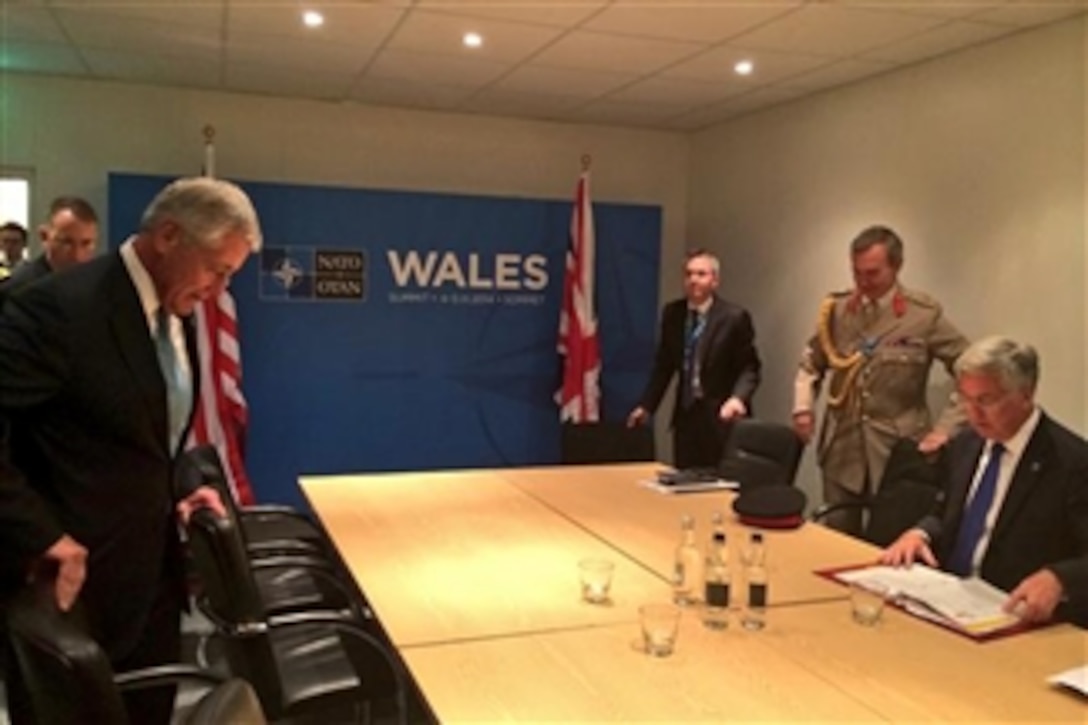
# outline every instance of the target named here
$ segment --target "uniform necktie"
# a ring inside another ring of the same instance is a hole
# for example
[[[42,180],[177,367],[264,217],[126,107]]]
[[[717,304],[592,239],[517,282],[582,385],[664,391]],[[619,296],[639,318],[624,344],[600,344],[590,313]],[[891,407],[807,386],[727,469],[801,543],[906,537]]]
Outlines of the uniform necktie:
[[[698,370],[697,349],[699,339],[705,326],[705,317],[696,310],[689,310],[685,327],[685,338],[683,368],[683,378],[681,382],[681,406],[686,409],[690,407],[701,392]]]
[[[968,504],[959,529],[955,547],[949,562],[948,569],[959,576],[970,576],[975,551],[985,530],[986,519],[994,499],[1000,471],[1000,463],[1005,447],[999,442],[995,442],[991,445],[989,458],[975,491]]]
[[[186,425],[192,402],[192,391],[190,382],[181,365],[170,332],[170,313],[164,308],[160,306],[156,318],[157,326],[155,338],[157,355],[167,394],[168,432],[168,439],[171,455],[176,453]]]

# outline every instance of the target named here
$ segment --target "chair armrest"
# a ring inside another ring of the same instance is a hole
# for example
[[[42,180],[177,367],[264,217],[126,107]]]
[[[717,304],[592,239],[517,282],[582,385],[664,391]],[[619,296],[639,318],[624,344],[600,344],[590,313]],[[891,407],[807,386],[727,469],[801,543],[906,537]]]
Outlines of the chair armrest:
[[[819,522],[826,518],[829,514],[842,510],[860,509],[865,510],[869,509],[873,505],[868,501],[854,501],[852,502],[844,502],[836,504],[824,504],[817,508],[811,515],[809,520],[815,522]]]
[[[225,682],[229,677],[196,666],[183,664],[166,664],[118,673],[114,675],[114,683],[122,690],[135,690],[159,687],[184,681],[194,681],[205,684],[210,687]]]

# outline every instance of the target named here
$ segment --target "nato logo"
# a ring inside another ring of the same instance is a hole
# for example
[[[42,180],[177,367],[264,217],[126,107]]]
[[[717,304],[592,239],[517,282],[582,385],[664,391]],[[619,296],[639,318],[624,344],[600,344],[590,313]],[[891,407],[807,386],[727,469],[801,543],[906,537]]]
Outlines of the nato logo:
[[[360,250],[326,249],[307,247],[266,247],[261,252],[260,297],[266,299],[297,300],[338,300],[363,301],[366,297],[367,262],[365,252]]]

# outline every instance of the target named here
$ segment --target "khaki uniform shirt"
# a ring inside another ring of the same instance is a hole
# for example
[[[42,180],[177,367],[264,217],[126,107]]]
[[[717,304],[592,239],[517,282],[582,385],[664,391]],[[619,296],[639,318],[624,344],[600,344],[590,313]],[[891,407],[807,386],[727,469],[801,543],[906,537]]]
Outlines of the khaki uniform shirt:
[[[952,396],[934,427],[925,398],[932,361],[940,360],[951,375],[953,363],[968,346],[968,341],[944,316],[940,304],[929,296],[899,287],[878,304],[865,303],[853,292],[835,293],[829,321],[830,337],[837,355],[844,358],[857,351],[863,355],[854,372],[833,368],[818,334],[807,343],[795,381],[794,412],[812,411],[823,380],[830,370],[827,411],[820,432],[817,453],[825,481],[862,494],[868,481],[872,492],[879,484],[892,446],[897,438],[920,439],[932,429],[951,435],[964,421],[963,411]]]

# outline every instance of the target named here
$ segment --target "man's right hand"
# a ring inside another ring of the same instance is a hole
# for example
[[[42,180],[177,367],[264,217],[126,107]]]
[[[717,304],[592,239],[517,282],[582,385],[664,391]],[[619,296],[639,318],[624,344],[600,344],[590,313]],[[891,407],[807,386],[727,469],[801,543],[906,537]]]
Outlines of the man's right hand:
[[[939,568],[938,563],[930,548],[927,536],[921,529],[915,528],[906,531],[886,549],[882,552],[879,559],[880,563],[893,566],[909,566],[919,559],[933,568]]]
[[[808,444],[813,437],[815,424],[815,415],[810,411],[798,411],[793,414],[792,419],[793,428],[797,436],[801,439],[803,443]]]
[[[64,535],[42,554],[39,566],[56,563],[55,597],[60,610],[66,611],[71,608],[77,597],[86,577],[86,568],[87,550],[68,535]],[[31,572],[31,580],[35,574]]]
[[[648,411],[640,405],[631,411],[626,421],[627,427],[632,428],[639,426],[648,418]]]

